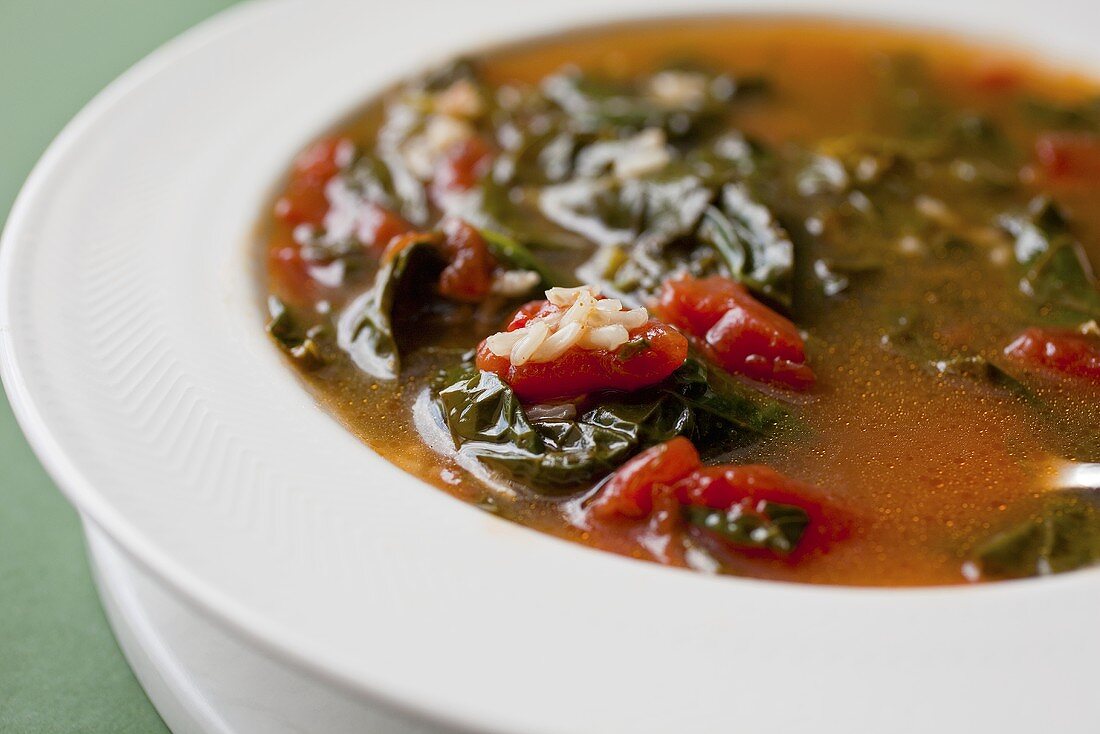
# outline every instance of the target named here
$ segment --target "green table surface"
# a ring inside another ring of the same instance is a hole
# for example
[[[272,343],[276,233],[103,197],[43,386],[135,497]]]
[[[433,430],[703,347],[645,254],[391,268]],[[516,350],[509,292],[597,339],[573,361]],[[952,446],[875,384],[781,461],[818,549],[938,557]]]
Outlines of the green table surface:
[[[0,398],[0,732],[11,734],[54,732],[166,732],[165,727],[131,673],[112,636],[93,589],[77,517],[32,454],[5,401]],[[163,42],[232,3],[228,0],[0,0],[0,221],[4,220],[23,180],[55,134],[102,87]]]

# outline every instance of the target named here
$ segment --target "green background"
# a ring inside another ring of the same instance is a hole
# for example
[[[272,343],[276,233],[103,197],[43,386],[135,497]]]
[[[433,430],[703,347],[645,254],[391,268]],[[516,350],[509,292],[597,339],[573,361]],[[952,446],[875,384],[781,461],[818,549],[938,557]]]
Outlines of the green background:
[[[77,518],[30,451],[5,400],[0,399],[0,732],[7,734],[58,732],[167,732],[128,668],[112,636],[92,586]],[[0,223],[4,220],[25,177],[55,134],[102,87],[163,42],[233,2],[221,0],[0,0]]]

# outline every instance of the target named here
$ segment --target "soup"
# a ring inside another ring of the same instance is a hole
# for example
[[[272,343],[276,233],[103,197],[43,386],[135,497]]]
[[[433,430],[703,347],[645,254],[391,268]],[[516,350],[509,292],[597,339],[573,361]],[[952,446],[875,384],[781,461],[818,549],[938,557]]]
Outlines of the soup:
[[[937,36],[818,21],[729,17],[614,26],[519,44],[454,62],[383,93],[347,125],[309,146],[294,161],[264,233],[270,333],[319,400],[370,447],[407,471],[488,512],[594,548],[699,571],[803,582],[862,585],[951,584],[1046,574],[1085,566],[1100,558],[1100,513],[1087,492],[1059,489],[1054,478],[1065,461],[1100,461],[1100,293],[1091,267],[1100,252],[1100,93],[1089,81],[1009,55]]]

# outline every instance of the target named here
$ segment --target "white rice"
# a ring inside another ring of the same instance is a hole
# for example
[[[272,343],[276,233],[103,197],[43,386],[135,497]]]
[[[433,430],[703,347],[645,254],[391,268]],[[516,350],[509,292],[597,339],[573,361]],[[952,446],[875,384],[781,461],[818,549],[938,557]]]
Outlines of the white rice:
[[[560,310],[551,314],[532,318],[523,328],[494,334],[485,341],[488,348],[496,356],[507,357],[515,367],[528,363],[552,362],[573,347],[589,350],[600,349],[614,351],[630,340],[629,330],[643,326],[649,318],[646,308],[624,309],[620,301],[613,299],[599,299],[596,291],[590,285],[575,288],[552,288],[546,292],[547,299]]]

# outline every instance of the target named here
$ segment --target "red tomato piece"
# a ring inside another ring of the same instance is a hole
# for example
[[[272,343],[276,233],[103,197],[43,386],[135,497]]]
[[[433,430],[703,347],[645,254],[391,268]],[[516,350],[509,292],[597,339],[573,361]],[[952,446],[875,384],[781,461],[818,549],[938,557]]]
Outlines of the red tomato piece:
[[[1033,327],[1023,332],[1003,350],[1005,355],[1032,369],[1038,370],[1057,377],[1077,379],[1100,383],[1100,338],[1066,330],[1048,329]]]
[[[700,468],[682,479],[673,486],[672,490],[682,505],[703,507],[728,512],[740,505],[745,510],[751,512],[765,502],[796,506],[806,512],[810,521],[799,542],[793,556],[825,548],[833,542],[848,535],[848,522],[840,513],[826,503],[819,490],[790,478],[765,465],[725,465]],[[771,555],[770,551],[741,550],[745,553]]]
[[[534,318],[545,315],[559,309],[546,300],[537,300],[526,303],[517,310],[506,328],[507,331],[513,331],[526,326],[528,322]]]
[[[795,559],[809,552],[826,549],[831,544],[848,536],[851,528],[851,518],[833,505],[820,490],[790,478],[769,467],[761,465],[729,465],[702,467],[696,450],[688,438],[678,437],[642,452],[619,468],[600,488],[587,509],[591,519],[603,522],[638,522],[650,518],[659,507],[672,508],[672,516],[679,518],[678,507],[701,507],[728,513],[740,508],[746,515],[760,512],[765,502],[798,507],[807,514],[809,522],[794,552],[785,558]],[[775,556],[770,549],[737,548],[742,555]],[[677,526],[669,526],[667,533],[675,532]]]
[[[435,172],[431,186],[433,197],[438,204],[448,194],[467,191],[475,186],[488,171],[493,159],[493,151],[482,138],[475,136],[458,142],[449,149]]]
[[[1061,132],[1051,132],[1038,136],[1035,145],[1035,156],[1045,176],[1052,181],[1088,181],[1100,178],[1100,136],[1087,133]]]
[[[449,218],[443,225],[444,236],[442,247],[449,263],[440,274],[439,289],[441,294],[451,299],[466,302],[479,302],[489,295],[496,263],[479,231],[461,219]]]
[[[806,497],[811,489],[765,465],[725,465],[700,468],[675,486],[676,496],[681,504],[721,510],[729,510],[747,498],[755,500],[803,506],[807,504]]]
[[[640,519],[649,516],[653,510],[655,492],[669,493],[670,486],[700,467],[700,458],[693,444],[685,437],[677,437],[645,450],[621,466],[600,489],[595,499],[589,506],[589,511],[598,520],[613,520],[621,518]]]
[[[358,205],[360,209],[357,214],[358,220],[356,230],[357,239],[376,253],[382,253],[394,239],[414,232],[413,226],[400,216],[385,208],[371,202],[363,202]]]
[[[282,246],[272,248],[268,254],[268,268],[276,293],[285,300],[299,305],[311,299],[315,290],[315,283],[308,271],[308,266],[301,256],[299,248],[295,246]]]
[[[617,350],[571,348],[552,362],[529,362],[515,367],[507,357],[499,356],[490,351],[484,340],[478,348],[477,365],[479,369],[496,373],[509,384],[520,399],[529,403],[573,398],[601,390],[633,391],[660,382],[682,365],[687,356],[688,341],[672,327],[651,318],[647,323],[629,332],[631,339],[646,339],[648,346],[623,358]],[[558,307],[540,301],[523,307],[509,326],[509,330],[520,328],[533,313]]]
[[[810,389],[816,379],[806,361],[803,340],[794,324],[757,301],[739,284],[722,276],[712,276],[704,279],[686,277],[666,282],[659,301],[660,313],[674,325],[684,329],[704,343],[712,358],[728,371],[738,373],[759,381],[781,385],[796,390]]]
[[[979,70],[974,79],[974,87],[980,91],[996,93],[1012,91],[1020,87],[1023,81],[1023,71],[1017,66],[1006,63],[990,64]]]
[[[700,279],[688,276],[668,281],[664,284],[659,301],[659,308],[662,315],[672,323],[701,338],[731,309],[750,298],[746,290],[739,284],[727,278],[716,276]]]
[[[325,191],[326,183],[336,175],[350,156],[352,148],[349,141],[339,138],[331,138],[316,142],[301,153],[294,161],[286,190],[275,204],[275,216],[292,226],[303,224],[321,225],[329,206]]]

